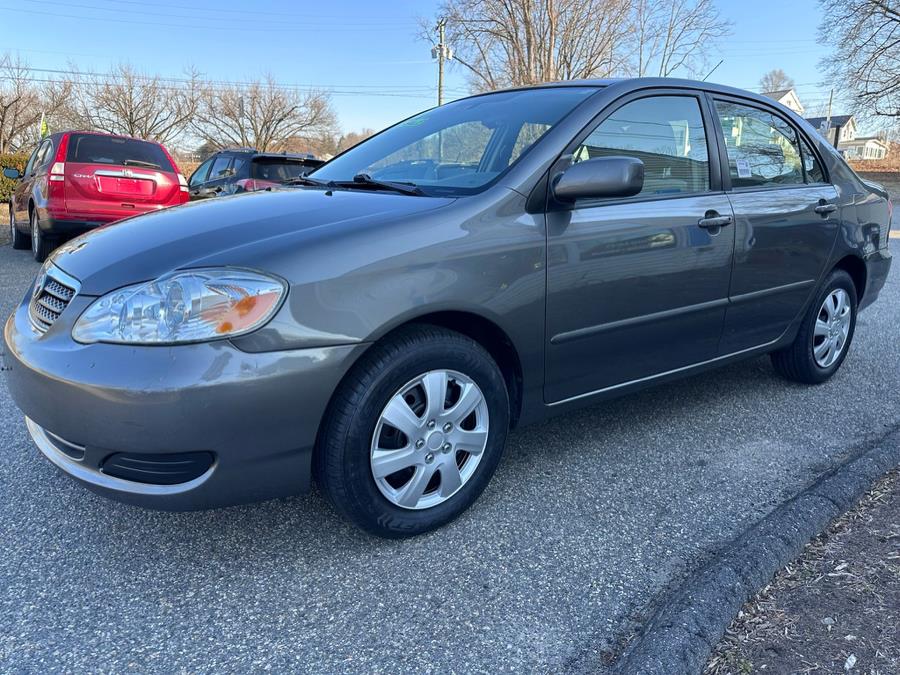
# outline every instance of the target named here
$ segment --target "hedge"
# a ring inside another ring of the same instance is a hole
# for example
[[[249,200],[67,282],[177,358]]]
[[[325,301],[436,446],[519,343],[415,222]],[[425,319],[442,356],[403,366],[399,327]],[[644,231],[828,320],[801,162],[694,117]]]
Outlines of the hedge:
[[[0,166],[16,168],[21,172],[23,171],[30,155],[26,153],[2,153],[0,156]],[[0,202],[7,202],[9,201],[16,182],[0,174]]]

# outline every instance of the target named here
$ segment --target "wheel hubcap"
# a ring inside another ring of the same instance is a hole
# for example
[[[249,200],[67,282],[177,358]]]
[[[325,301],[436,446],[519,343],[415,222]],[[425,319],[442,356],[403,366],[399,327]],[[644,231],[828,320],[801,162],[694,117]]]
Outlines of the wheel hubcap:
[[[372,474],[381,493],[396,506],[409,509],[426,509],[442,503],[453,496],[472,478],[483,455],[488,439],[488,407],[481,390],[472,379],[461,373],[449,370],[433,370],[413,379],[396,392],[380,415],[372,438],[370,460]]]
[[[31,248],[34,253],[37,253],[39,231],[37,218],[33,213],[31,219]]]
[[[834,289],[825,299],[820,309],[816,319],[813,338],[813,355],[818,366],[825,368],[832,366],[838,359],[844,350],[849,334],[852,317],[850,298],[847,292],[843,289]]]

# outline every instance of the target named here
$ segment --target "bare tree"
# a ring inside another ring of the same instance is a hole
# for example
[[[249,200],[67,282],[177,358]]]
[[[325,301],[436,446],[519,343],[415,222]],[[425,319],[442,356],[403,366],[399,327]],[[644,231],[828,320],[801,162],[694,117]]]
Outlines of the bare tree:
[[[27,63],[19,57],[13,59],[8,53],[0,56],[0,152],[18,151],[29,148],[34,144],[39,132],[38,128],[42,114],[46,115],[51,125],[64,108],[70,96],[71,85],[67,82],[42,81],[34,76]]]
[[[719,41],[730,33],[730,23],[722,18],[711,0],[632,0],[631,23],[631,37],[624,45],[633,44],[634,52],[628,73],[639,76],[654,75],[661,77],[668,77],[680,72],[693,76],[700,76],[707,66],[707,54]]]
[[[341,136],[337,144],[336,151],[341,152],[354,146],[372,136],[377,132],[370,128],[364,128],[358,132],[351,131]]]
[[[759,81],[760,91],[764,93],[768,93],[790,89],[795,86],[794,80],[787,75],[781,68],[771,70],[762,76]]]
[[[489,90],[506,86],[531,84],[553,80],[608,76],[620,68],[617,46],[625,39],[631,0],[445,0],[438,11],[447,19],[447,37],[454,50],[454,60],[468,71],[471,87],[475,90]]]
[[[712,0],[444,0],[438,11],[447,21],[447,38],[454,50],[454,61],[467,70],[473,90],[487,90],[514,85],[526,85],[546,81],[609,76],[620,74],[670,76],[679,72],[696,75],[705,64],[708,51],[729,32],[729,23],[721,18]],[[432,40],[430,21],[422,24],[422,34]]]
[[[251,146],[261,150],[281,150],[288,142],[296,143],[297,139],[320,139],[323,134],[332,134],[337,122],[330,98],[326,92],[313,90],[305,92],[277,85],[271,76],[247,85],[207,86],[202,88],[199,107],[192,126],[195,132],[216,147],[237,146]]]
[[[191,69],[186,78],[178,80],[164,80],[158,76],[140,73],[128,64],[120,64],[106,74],[89,74],[74,80],[73,126],[81,127],[157,141],[165,144],[174,141],[183,135],[197,111],[200,89],[199,74]]]
[[[820,28],[820,43],[836,46],[834,54],[823,62],[829,74],[843,87],[844,91],[856,105],[861,116],[900,118],[900,2],[896,0],[821,0],[825,18]]]

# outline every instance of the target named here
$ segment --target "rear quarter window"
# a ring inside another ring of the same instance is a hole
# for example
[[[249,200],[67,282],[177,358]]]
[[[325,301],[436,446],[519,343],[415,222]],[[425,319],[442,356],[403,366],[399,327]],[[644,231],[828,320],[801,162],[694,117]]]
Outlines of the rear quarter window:
[[[161,147],[154,143],[135,139],[112,137],[88,134],[73,134],[69,140],[66,162],[76,163],[101,164],[160,170],[174,173],[174,168]]]
[[[299,161],[287,161],[279,159],[254,159],[251,166],[251,177],[255,179],[267,180],[276,182],[283,181],[298,177],[304,173],[313,169]]]

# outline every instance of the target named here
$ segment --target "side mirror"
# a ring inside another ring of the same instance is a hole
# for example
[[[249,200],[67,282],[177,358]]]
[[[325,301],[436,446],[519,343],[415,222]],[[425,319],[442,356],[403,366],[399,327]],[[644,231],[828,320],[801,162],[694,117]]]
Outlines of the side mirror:
[[[643,189],[644,175],[644,165],[641,160],[630,157],[612,156],[585,160],[571,165],[564,172],[557,176],[553,183],[553,194],[558,201],[572,203],[579,199],[629,197],[637,194]]]
[[[21,178],[23,174],[17,169],[8,167],[3,167],[3,176],[13,180],[17,180]]]

